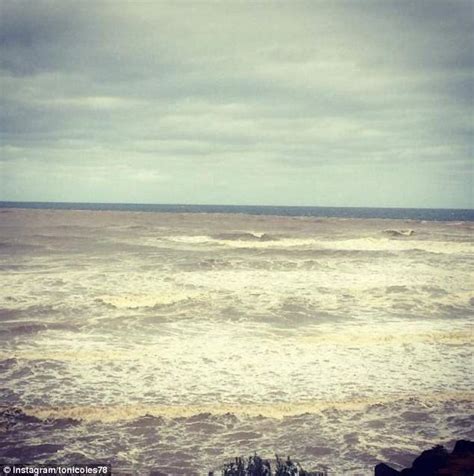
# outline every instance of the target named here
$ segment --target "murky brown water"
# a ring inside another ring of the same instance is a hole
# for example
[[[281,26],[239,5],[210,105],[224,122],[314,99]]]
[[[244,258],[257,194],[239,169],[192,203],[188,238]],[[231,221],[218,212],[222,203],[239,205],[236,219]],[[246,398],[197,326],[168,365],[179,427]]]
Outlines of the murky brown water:
[[[204,474],[236,454],[290,454],[308,466],[327,467],[337,474],[370,474],[374,465],[381,460],[406,466],[421,449],[460,438],[472,438],[472,312],[474,300],[472,273],[472,226],[466,223],[363,219],[334,219],[212,214],[140,213],[93,211],[3,210],[0,215],[0,343],[0,394],[3,407],[0,459],[6,462],[111,462],[117,471],[145,474],[152,468],[170,474]],[[12,413],[12,407],[22,408],[23,413]]]

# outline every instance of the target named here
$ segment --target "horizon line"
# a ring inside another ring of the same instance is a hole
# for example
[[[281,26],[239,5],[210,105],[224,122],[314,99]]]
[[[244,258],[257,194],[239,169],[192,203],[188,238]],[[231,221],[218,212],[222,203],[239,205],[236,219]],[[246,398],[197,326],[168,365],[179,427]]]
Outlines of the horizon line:
[[[82,205],[132,205],[155,206],[210,207],[228,207],[273,208],[335,208],[358,209],[372,209],[417,210],[451,210],[474,211],[474,208],[461,208],[439,207],[411,207],[389,206],[347,206],[325,205],[275,205],[237,204],[198,203],[156,203],[134,202],[95,202],[73,201],[44,201],[22,200],[0,200],[0,204],[59,204]]]

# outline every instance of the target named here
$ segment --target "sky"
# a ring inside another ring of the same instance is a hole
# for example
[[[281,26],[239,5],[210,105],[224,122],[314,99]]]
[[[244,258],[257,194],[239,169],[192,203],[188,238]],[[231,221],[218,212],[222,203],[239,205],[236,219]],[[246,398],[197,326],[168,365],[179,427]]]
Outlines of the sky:
[[[473,208],[473,129],[474,2],[425,0],[349,1],[146,1],[18,1],[0,0],[0,200],[145,203],[463,208]]]

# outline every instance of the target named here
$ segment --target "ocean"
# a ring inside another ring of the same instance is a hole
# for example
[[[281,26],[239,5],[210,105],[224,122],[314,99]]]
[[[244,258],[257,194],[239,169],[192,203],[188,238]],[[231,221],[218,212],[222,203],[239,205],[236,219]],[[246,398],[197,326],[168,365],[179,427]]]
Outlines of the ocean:
[[[219,468],[235,455],[292,456],[306,468],[325,469],[332,475],[371,475],[376,463],[383,461],[397,468],[408,466],[419,452],[439,443],[451,448],[457,438],[473,439],[473,246],[474,214],[472,210],[422,210],[347,208],[13,203],[1,202],[0,213],[0,463],[111,463],[115,475],[148,475],[151,471],[168,475],[200,475]]]

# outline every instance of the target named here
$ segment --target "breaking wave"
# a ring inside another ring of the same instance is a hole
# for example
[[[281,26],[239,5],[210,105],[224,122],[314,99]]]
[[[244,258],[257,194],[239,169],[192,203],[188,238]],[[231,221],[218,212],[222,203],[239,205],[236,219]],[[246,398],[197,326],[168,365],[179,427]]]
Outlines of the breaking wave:
[[[307,414],[314,414],[328,409],[341,410],[361,410],[368,407],[404,402],[414,400],[410,398],[391,398],[370,397],[345,400],[291,402],[255,404],[237,404],[231,403],[184,405],[153,405],[149,404],[90,406],[25,407],[20,410],[22,414],[41,420],[53,419],[90,422],[96,421],[105,422],[114,422],[126,420],[134,420],[146,416],[170,418],[191,418],[200,415],[231,415],[251,417],[264,417],[278,419]],[[416,401],[429,403],[450,401],[461,402],[473,402],[474,393],[466,392],[436,392],[436,393],[417,396]]]
[[[25,334],[35,334],[43,331],[52,330],[59,330],[74,331],[78,329],[77,326],[75,326],[63,323],[51,323],[31,322],[18,324],[14,323],[3,323],[0,330],[0,334],[5,334],[15,336]]]
[[[97,302],[110,306],[117,309],[128,309],[151,308],[170,305],[184,301],[190,300],[197,297],[197,293],[174,291],[165,291],[161,293],[142,294],[105,295],[95,298]]]
[[[357,252],[364,251],[369,252],[373,251],[394,252],[415,251],[442,254],[472,253],[474,248],[471,242],[463,242],[420,240],[394,240],[390,238],[373,237],[341,239],[318,239],[310,237],[302,238],[288,238],[262,234],[261,236],[253,235],[244,239],[240,233],[238,238],[224,238],[225,235],[218,239],[214,236],[200,235],[168,236],[167,240],[175,243],[187,245],[205,245],[215,247],[269,249],[297,249],[319,251],[352,251]],[[387,233],[394,237],[411,237],[413,230],[388,230]]]
[[[384,234],[395,237],[409,237],[415,234],[415,231],[411,229],[402,230],[388,229],[383,231]]]
[[[222,233],[210,236],[210,238],[221,241],[259,241],[257,242],[276,241],[280,238],[266,233],[246,232],[237,232],[235,233]]]

